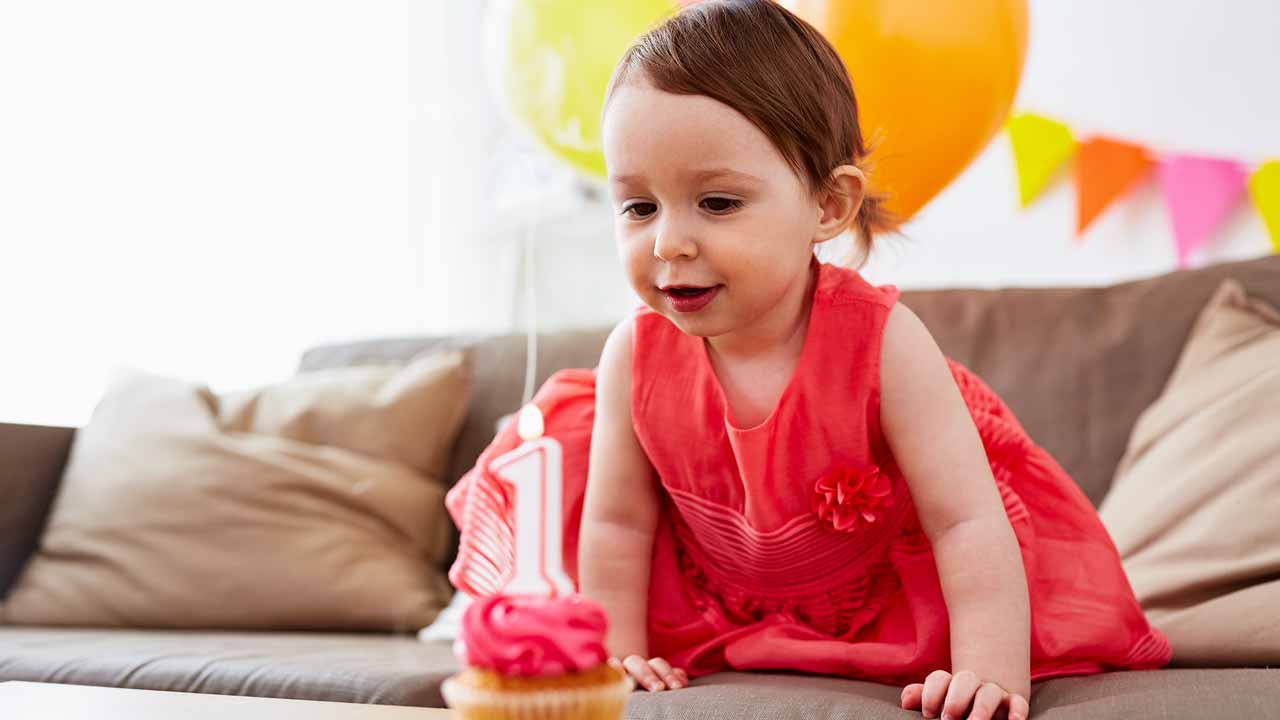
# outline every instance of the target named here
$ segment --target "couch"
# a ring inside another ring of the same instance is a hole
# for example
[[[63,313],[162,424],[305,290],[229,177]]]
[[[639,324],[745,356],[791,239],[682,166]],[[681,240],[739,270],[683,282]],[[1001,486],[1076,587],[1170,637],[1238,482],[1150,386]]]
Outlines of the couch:
[[[1250,293],[1280,306],[1280,255],[1168,274],[1109,287],[910,291],[901,297],[926,323],[945,352],[974,370],[1005,398],[1031,435],[1071,473],[1095,506],[1104,498],[1136,418],[1161,391],[1197,314],[1223,278],[1236,277]],[[22,680],[367,703],[442,706],[439,683],[458,668],[447,642],[420,642],[411,636],[354,633],[116,630],[93,628],[0,627],[0,680]],[[1032,717],[1059,718],[1280,717],[1280,668],[1174,668],[1055,679],[1033,684]],[[635,694],[627,709],[630,718],[919,718],[898,707],[899,688],[844,679],[784,674],[725,673],[700,679],[685,691]],[[373,362],[400,362],[428,348],[466,347],[477,381],[466,420],[451,457],[450,478],[460,477],[492,438],[495,421],[518,406],[524,377],[524,337],[510,336],[389,339],[316,347],[302,356],[299,371]],[[0,598],[5,594],[36,545],[77,430],[73,428],[0,424]],[[539,383],[558,368],[595,365],[607,328],[546,334],[539,341]]]

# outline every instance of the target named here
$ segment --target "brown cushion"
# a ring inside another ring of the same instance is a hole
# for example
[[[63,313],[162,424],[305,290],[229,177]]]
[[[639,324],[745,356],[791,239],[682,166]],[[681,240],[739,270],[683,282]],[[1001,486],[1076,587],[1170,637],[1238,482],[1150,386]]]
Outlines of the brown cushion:
[[[1280,311],[1258,300],[1250,300],[1238,282],[1225,281],[1200,316],[1165,390],[1138,420],[1111,492],[1099,512],[1112,535],[1138,598],[1153,623],[1167,634],[1174,651],[1174,662],[1183,665],[1280,665],[1280,486]]]
[[[86,427],[77,432],[65,476],[38,550],[0,610],[6,623],[24,624],[193,628],[317,628],[413,631],[430,622],[451,593],[439,568],[448,549],[448,522],[443,509],[443,483],[402,462],[403,449],[415,437],[436,448],[449,447],[466,396],[454,386],[468,382],[463,356],[452,353],[403,367],[364,368],[296,380],[260,393],[256,402],[240,394],[225,417],[220,418],[218,398],[208,390],[179,380],[128,371],[114,381]],[[363,390],[390,399],[393,419],[380,418],[375,403]],[[397,437],[376,443],[368,434],[370,425]],[[444,462],[417,452],[418,461],[429,467]]]
[[[36,547],[68,456],[75,432],[72,428],[0,423],[0,601],[4,598]]]

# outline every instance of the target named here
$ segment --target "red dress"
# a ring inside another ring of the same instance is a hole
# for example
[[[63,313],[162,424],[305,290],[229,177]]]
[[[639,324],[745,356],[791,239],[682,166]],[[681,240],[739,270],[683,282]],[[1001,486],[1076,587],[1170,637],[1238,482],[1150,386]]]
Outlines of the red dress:
[[[882,434],[879,419],[879,356],[884,324],[899,292],[893,286],[873,287],[854,271],[821,263],[804,346],[793,375],[770,417],[754,428],[735,427],[700,337],[686,335],[663,317],[644,307],[634,315],[632,418],[636,436],[661,480],[662,510],[655,539],[649,599],[649,651],[696,676],[723,670],[789,670],[846,676],[898,685],[921,681],[931,670],[951,670],[948,616],[930,544],[921,531],[908,489]],[[1147,623],[1128,582],[1114,546],[1087,497],[1046,452],[1034,444],[1002,401],[971,371],[948,361],[980,434],[1024,561],[1031,604],[1031,680],[1067,675],[1162,667],[1172,656],[1166,638]],[[449,496],[449,508],[462,530],[462,546],[450,578],[460,588],[481,596],[496,591],[511,560],[509,498],[486,470],[489,460],[520,442],[508,427]],[[553,375],[535,400],[547,416],[547,433],[565,445],[565,565],[575,580],[578,531],[594,400],[594,371],[574,370]]]

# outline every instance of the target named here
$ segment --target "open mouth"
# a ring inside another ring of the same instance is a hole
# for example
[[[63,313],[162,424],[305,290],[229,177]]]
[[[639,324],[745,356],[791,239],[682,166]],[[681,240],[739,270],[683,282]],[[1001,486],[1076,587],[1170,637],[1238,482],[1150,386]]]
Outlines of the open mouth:
[[[669,286],[660,288],[660,290],[672,308],[678,312],[695,312],[702,309],[712,301],[722,285],[713,286]]]
[[[664,290],[667,292],[678,297],[697,297],[711,290],[711,287],[677,287]]]

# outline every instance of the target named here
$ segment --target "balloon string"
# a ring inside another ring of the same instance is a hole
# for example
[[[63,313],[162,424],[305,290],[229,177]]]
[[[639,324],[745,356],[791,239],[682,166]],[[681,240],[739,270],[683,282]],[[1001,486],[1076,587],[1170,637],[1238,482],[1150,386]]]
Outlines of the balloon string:
[[[539,221],[539,208],[542,202],[534,201],[524,240],[523,254],[526,319],[526,372],[521,407],[528,405],[532,400],[536,377],[537,355],[537,321],[534,254],[536,229]],[[526,167],[532,165],[526,159]],[[533,176],[532,167],[528,175]],[[534,182],[530,184],[536,187],[538,183]]]

